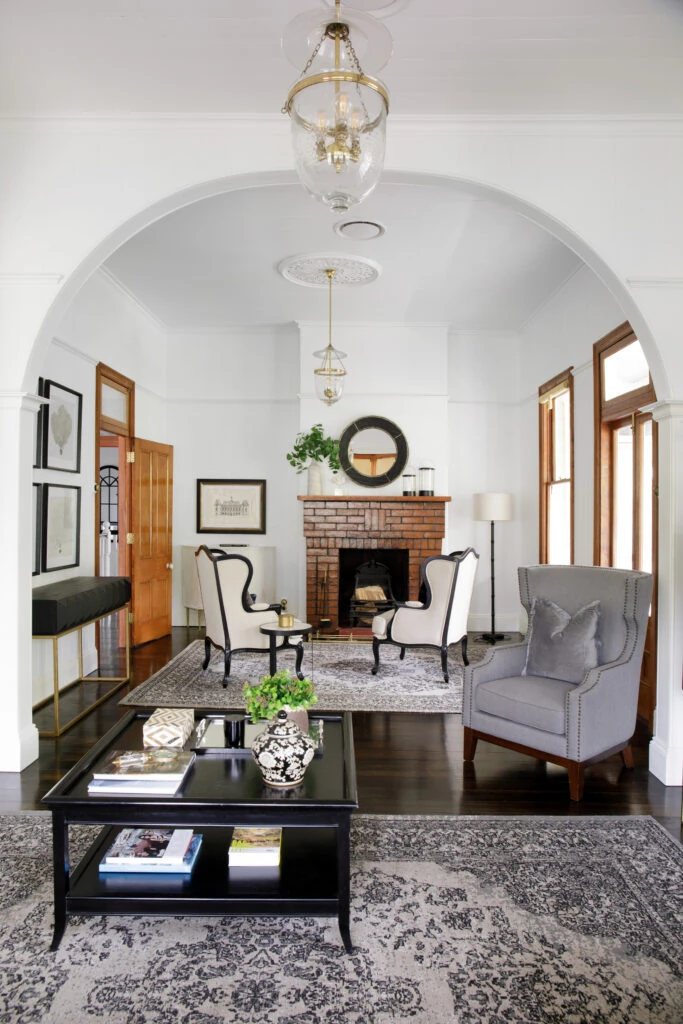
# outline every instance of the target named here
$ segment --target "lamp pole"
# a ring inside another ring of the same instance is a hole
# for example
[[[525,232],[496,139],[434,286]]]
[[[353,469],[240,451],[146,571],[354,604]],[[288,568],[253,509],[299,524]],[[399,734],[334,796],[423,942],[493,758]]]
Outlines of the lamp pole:
[[[490,522],[490,559],[491,573],[490,590],[491,612],[491,629],[489,633],[483,633],[479,640],[493,644],[506,638],[505,634],[496,632],[495,623],[495,522],[512,519],[512,498],[510,494],[498,492],[474,494],[473,511],[473,516],[475,520]]]
[[[495,525],[495,520],[490,520],[490,553],[491,575],[490,593],[491,609],[491,632],[482,634],[481,639],[494,645],[497,641],[505,639],[505,635],[501,633],[497,633],[495,627],[495,537],[494,533]]]

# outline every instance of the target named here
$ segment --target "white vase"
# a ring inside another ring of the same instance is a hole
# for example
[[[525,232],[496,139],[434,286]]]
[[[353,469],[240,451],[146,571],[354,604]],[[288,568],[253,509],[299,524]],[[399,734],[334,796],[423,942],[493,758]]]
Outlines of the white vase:
[[[307,493],[310,495],[319,495],[323,493],[322,484],[322,466],[320,462],[313,461],[309,464],[308,471]]]

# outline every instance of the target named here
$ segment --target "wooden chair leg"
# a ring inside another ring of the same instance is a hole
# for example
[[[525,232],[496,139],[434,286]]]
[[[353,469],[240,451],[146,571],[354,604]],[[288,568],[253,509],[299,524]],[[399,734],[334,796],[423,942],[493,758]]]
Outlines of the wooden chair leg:
[[[570,797],[571,801],[581,801],[583,797],[584,779],[584,766],[576,762],[571,762],[568,768]]]
[[[634,760],[632,746],[631,748],[630,744],[622,750],[621,754],[624,766],[631,769],[634,767]]]
[[[465,666],[469,666],[469,662],[467,654],[467,649],[468,639],[467,634],[462,638],[461,647],[463,662]]]
[[[478,738],[469,727],[464,727],[464,750],[463,755],[465,761],[472,761],[474,758],[478,740]]]
[[[379,662],[380,658],[379,651],[380,644],[378,638],[373,636],[372,647],[374,659],[374,664],[371,670],[371,674],[376,675],[379,668]]]
[[[444,678],[444,682],[448,683],[449,679],[448,672],[448,649],[445,644],[441,649],[441,666]]]
[[[204,660],[202,664],[202,669],[206,670],[209,664],[211,656],[211,643],[209,638],[205,637],[204,645],[205,647],[205,656]]]

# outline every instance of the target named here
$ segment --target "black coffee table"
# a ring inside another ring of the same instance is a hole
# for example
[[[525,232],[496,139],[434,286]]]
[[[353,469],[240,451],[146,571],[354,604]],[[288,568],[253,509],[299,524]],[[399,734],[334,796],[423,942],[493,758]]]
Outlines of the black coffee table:
[[[51,950],[58,948],[69,914],[226,915],[278,915],[337,916],[343,944],[350,953],[350,815],[358,807],[351,716],[349,712],[311,715],[311,722],[323,721],[322,756],[316,756],[308,767],[302,785],[295,790],[272,790],[263,783],[259,768],[251,756],[236,756],[224,750],[198,753],[179,793],[173,796],[88,796],[87,787],[95,768],[111,749],[142,749],[142,725],[153,709],[133,709],[92,748],[42,800],[52,812],[55,923]],[[156,874],[100,874],[97,867],[120,827],[143,826],[192,827],[204,836],[198,857],[190,877]],[[277,876],[230,877],[227,857],[233,826],[282,826],[283,834],[281,865]],[[100,823],[104,828],[76,866],[70,868],[69,827],[77,823]],[[196,719],[228,713],[223,709],[196,711]]]

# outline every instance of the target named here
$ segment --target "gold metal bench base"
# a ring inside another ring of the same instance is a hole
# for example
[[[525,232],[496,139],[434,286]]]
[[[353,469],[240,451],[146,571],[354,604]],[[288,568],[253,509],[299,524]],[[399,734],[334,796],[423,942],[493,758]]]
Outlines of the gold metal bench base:
[[[54,731],[39,731],[39,738],[58,738],[130,681],[130,631],[128,615],[129,603],[56,635],[34,635],[32,639],[45,639],[52,640],[53,648],[53,667],[54,703]],[[125,630],[126,675],[122,677],[83,677],[83,668],[82,631],[85,627],[124,610]],[[78,653],[78,668],[79,676],[60,692],[64,692],[79,683],[117,683],[107,693],[101,696],[63,726],[60,725],[60,713],[59,700],[60,696],[59,677],[59,652],[58,643],[61,638],[75,632],[79,632]],[[34,710],[47,702],[35,706]]]

